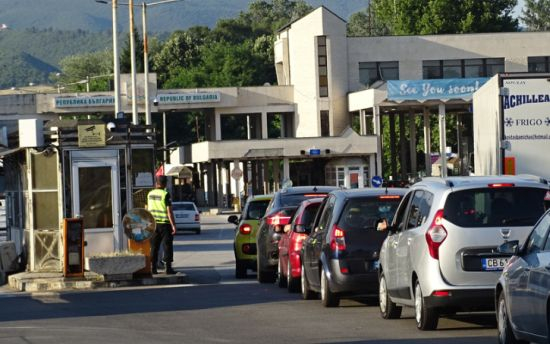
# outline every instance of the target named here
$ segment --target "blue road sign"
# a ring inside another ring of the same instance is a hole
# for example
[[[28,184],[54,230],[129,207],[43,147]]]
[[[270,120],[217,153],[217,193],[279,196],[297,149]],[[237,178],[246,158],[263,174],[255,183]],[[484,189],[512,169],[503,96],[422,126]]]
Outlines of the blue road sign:
[[[382,185],[383,181],[382,177],[378,176],[374,176],[373,178],[372,176],[371,182],[373,187],[380,187]]]

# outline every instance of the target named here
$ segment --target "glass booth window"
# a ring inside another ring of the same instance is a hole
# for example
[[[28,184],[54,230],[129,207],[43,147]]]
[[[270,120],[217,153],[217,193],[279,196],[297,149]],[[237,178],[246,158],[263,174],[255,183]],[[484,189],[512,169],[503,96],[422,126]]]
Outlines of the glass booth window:
[[[132,149],[131,160],[132,158],[132,163],[131,167],[132,171],[133,179],[132,181],[134,186],[139,187],[154,187],[154,149]]]

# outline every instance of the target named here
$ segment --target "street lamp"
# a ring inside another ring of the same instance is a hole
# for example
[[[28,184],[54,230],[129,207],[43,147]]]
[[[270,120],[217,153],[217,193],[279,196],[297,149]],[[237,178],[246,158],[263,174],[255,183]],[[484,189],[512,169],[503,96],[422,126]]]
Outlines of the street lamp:
[[[117,0],[112,0],[112,14],[113,54],[114,85],[115,111],[115,118],[118,118],[121,111],[121,104],[120,97],[121,99],[120,88],[120,75],[119,58],[118,47],[117,24]],[[101,3],[108,4],[108,1],[102,0],[96,0],[96,2]]]
[[[168,3],[182,1],[184,0],[164,0],[150,3],[142,2],[141,6],[142,8],[143,43],[144,53],[144,84],[145,110],[146,124],[151,125],[151,116],[149,102],[149,94],[148,75],[149,70],[148,57],[147,26],[146,11],[147,7]],[[132,124],[138,124],[139,120],[137,110],[137,97],[135,61],[135,46],[133,10],[134,4],[133,0],[129,0],[129,3],[119,3],[122,5],[127,5],[129,9],[130,35],[130,43],[132,90]],[[117,0],[112,0],[113,6],[113,18],[116,18],[116,6]],[[119,74],[118,63],[118,56],[116,56],[117,69],[115,69],[115,75]],[[96,2],[103,3],[109,3],[105,0],[95,0]],[[115,32],[115,24],[113,24],[113,32]],[[117,81],[115,79],[115,85],[118,85]],[[113,37],[113,41],[115,42],[115,37]]]

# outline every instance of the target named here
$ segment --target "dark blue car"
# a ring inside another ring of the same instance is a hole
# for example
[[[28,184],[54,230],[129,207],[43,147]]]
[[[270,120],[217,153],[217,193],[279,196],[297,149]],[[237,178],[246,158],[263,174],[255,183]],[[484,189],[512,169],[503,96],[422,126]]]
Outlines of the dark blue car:
[[[550,320],[549,314],[550,306],[550,242],[549,238],[550,220],[550,211],[547,211],[537,222],[524,245],[520,249],[518,241],[509,241],[499,247],[501,252],[514,254],[504,269],[496,287],[495,299],[498,325],[499,343],[548,343]]]

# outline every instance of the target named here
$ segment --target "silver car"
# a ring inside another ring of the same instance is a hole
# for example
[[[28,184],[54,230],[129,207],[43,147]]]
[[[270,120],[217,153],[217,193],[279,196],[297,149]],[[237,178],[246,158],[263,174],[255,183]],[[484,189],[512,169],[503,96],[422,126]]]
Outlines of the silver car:
[[[387,319],[400,317],[402,305],[415,307],[415,318],[417,327],[422,330],[436,329],[440,315],[454,313],[458,311],[494,310],[494,293],[497,280],[511,255],[506,253],[498,252],[497,248],[506,240],[517,240],[522,244],[535,223],[544,212],[544,198],[549,186],[540,178],[512,176],[427,178],[413,185],[400,204],[393,221],[387,228],[388,234],[380,252],[379,289],[379,304],[382,317]]]
[[[201,234],[200,219],[200,212],[196,206],[193,202],[185,202],[172,202],[172,207],[176,228],[179,231],[188,230],[193,231],[197,234]]]

